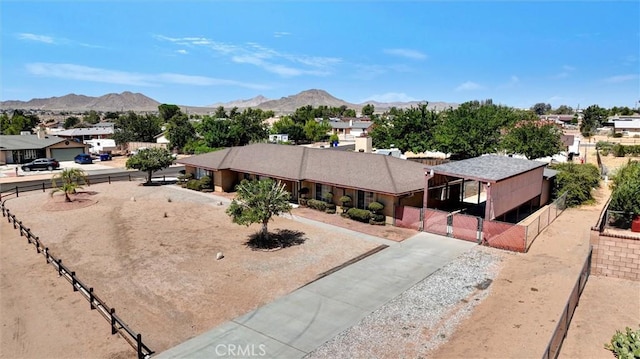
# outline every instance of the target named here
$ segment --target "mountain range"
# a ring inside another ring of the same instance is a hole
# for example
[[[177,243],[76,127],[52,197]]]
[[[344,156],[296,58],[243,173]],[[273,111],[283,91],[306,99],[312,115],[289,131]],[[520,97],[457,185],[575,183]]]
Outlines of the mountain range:
[[[101,111],[134,111],[139,112],[156,111],[161,103],[140,93],[134,93],[126,91],[119,94],[111,93],[98,97],[70,94],[61,97],[39,98],[28,101],[16,101],[12,100],[0,102],[0,108],[5,109],[19,109],[53,111],[82,112],[90,110]],[[216,107],[223,106],[226,110],[235,107],[242,109],[251,107],[261,109],[266,111],[270,110],[278,114],[292,113],[298,108],[308,105],[315,107],[321,106],[336,107],[346,106],[359,112],[365,104],[372,104],[377,112],[385,111],[392,107],[401,108],[408,108],[422,103],[422,101],[385,103],[370,101],[358,104],[350,103],[335,97],[323,90],[311,89],[296,94],[278,99],[270,99],[260,95],[250,99],[239,100],[223,103],[216,103],[206,107],[180,106],[185,112],[206,114],[214,111]],[[451,107],[457,107],[456,103],[436,102],[429,102],[428,107],[437,110],[441,110]]]

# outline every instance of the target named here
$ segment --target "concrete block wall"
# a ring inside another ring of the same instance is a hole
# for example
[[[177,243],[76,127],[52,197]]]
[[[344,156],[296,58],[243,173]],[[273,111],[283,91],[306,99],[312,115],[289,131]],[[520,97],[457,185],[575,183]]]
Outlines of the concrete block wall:
[[[602,233],[596,230],[592,230],[590,240],[593,250],[591,266],[591,274],[640,281],[640,238],[635,238],[630,236]]]

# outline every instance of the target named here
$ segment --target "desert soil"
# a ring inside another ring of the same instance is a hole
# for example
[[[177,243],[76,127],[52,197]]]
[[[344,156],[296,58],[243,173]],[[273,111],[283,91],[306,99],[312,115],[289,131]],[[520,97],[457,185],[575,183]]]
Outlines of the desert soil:
[[[270,229],[286,228],[304,232],[306,243],[274,252],[254,252],[242,245],[257,228],[232,225],[222,209],[201,195],[163,187],[140,187],[128,182],[91,186],[84,197],[83,208],[61,211],[61,197],[51,200],[47,194],[31,193],[6,203],[42,240],[104,298],[133,329],[143,333],[145,342],[154,350],[161,351],[295,289],[321,273],[377,245],[338,233],[327,234],[322,230],[281,218],[271,225]],[[430,356],[435,358],[490,357],[540,357],[560,316],[588,249],[588,230],[595,222],[610,192],[604,187],[597,191],[598,204],[567,210],[538,237],[527,254],[506,253],[501,272],[491,286],[491,293],[460,326],[448,341]],[[1,358],[70,358],[81,357],[114,358],[135,357],[135,351],[118,336],[111,336],[109,326],[65,280],[58,277],[53,269],[6,221],[2,221],[0,248],[0,286]],[[640,283],[603,277],[590,276],[561,352],[561,357],[613,357],[603,346],[616,330],[640,325]],[[629,159],[609,156],[605,160],[611,170]],[[399,240],[409,233],[389,231],[385,236],[392,240]],[[594,151],[590,149],[586,162],[595,163]],[[216,262],[215,253],[224,251],[225,259]],[[303,211],[293,212],[297,215],[307,215]]]
[[[334,233],[285,218],[276,218],[270,225],[270,231],[275,232],[284,229],[297,232],[305,243],[273,251],[254,251],[244,245],[249,236],[258,231],[259,226],[244,227],[233,224],[224,212],[226,206],[218,206],[209,196],[175,187],[143,187],[132,181],[88,186],[77,209],[64,203],[64,196],[33,192],[7,201],[7,207],[49,247],[52,254],[77,273],[79,279],[88,285],[134,330],[143,334],[143,340],[153,351],[160,352],[218,325],[267,303],[315,279],[320,274],[379,245],[339,232]],[[0,261],[1,358],[37,358],[90,357],[101,358],[134,357],[136,352],[121,338],[110,336],[110,326],[97,312],[89,310],[89,303],[78,293],[74,293],[69,283],[58,276],[54,269],[4,220],[2,224]],[[225,258],[216,261],[217,252],[223,252]]]

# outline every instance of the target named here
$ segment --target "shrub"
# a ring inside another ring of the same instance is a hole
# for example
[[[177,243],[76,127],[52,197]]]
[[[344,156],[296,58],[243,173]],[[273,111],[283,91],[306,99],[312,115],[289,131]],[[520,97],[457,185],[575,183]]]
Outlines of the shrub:
[[[617,330],[613,336],[610,343],[605,344],[605,349],[612,351],[617,358],[624,359],[629,359],[640,358],[640,329],[634,332],[631,328],[627,327],[625,333]]]
[[[599,169],[594,164],[578,164],[570,162],[551,165],[551,168],[559,171],[556,180],[557,180],[556,195],[568,191],[566,202],[566,206],[573,207],[585,203],[593,202],[593,198],[590,191],[594,188],[599,187],[600,175]]]
[[[336,205],[332,203],[327,203],[326,206],[325,212],[331,214],[335,214],[336,212]]]
[[[330,191],[322,196],[323,200],[327,203],[331,203],[333,198],[333,195]]]
[[[623,134],[619,132],[617,132],[613,134],[614,139],[615,138],[619,138],[623,137]]]
[[[201,183],[199,180],[191,179],[189,180],[188,180],[186,184],[186,188],[199,191],[201,188]]]
[[[301,197],[299,197],[298,202],[299,205],[304,207],[308,206],[308,199]]]
[[[322,211],[325,211],[327,207],[327,203],[326,203],[323,201],[313,199],[309,199],[308,201],[307,199],[307,204],[310,208]]]
[[[347,214],[351,219],[363,222],[368,223],[369,220],[371,216],[371,212],[367,210],[360,209],[354,208],[352,208],[347,211]]]
[[[610,149],[613,147],[614,143],[606,141],[598,141],[595,146],[597,150]]]
[[[370,224],[375,225],[385,225],[386,223],[386,216],[382,214],[373,214],[370,219],[369,222]]]
[[[629,228],[633,219],[633,215],[640,215],[640,162],[634,161],[630,161],[625,165],[620,167],[612,177],[612,182],[611,186],[612,190],[611,198],[609,208],[610,210],[624,212],[624,215],[619,216],[616,220],[618,226],[625,228]]]
[[[626,146],[626,153],[630,155],[635,157],[640,156],[640,145],[629,145],[631,146]]]
[[[341,197],[340,197],[339,201],[343,207],[349,207],[351,203],[352,200],[350,196],[345,195]]]
[[[612,151],[615,157],[624,157],[625,155],[626,150],[625,146],[620,144],[617,144],[612,147]]]
[[[204,176],[199,179],[200,183],[200,188],[203,189],[211,189],[212,187],[211,178],[208,176]]]
[[[377,212],[382,210],[384,207],[384,205],[378,202],[372,202],[368,205],[368,209],[375,214],[377,214]]]

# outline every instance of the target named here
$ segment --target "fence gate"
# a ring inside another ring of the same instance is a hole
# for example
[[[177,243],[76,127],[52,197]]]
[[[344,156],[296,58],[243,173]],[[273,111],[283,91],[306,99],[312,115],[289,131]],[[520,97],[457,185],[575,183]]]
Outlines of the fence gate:
[[[397,206],[395,210],[395,217],[394,215],[395,222],[395,226],[400,227],[413,229],[417,230],[421,230],[421,210],[420,208],[405,206]]]
[[[451,225],[449,222],[449,212],[431,209],[424,209],[423,231],[436,234],[447,236],[451,236]]]

